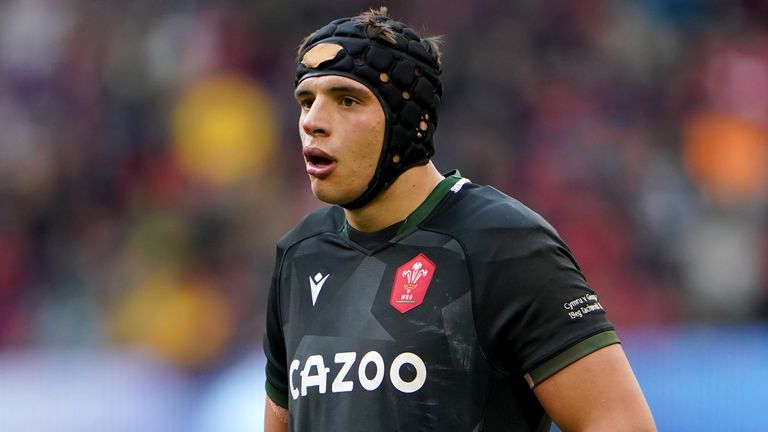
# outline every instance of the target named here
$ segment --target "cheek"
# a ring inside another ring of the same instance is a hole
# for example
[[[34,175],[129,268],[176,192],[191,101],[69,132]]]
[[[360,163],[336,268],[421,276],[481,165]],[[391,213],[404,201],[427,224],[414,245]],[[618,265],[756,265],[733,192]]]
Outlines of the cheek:
[[[359,159],[365,167],[365,168],[371,175],[378,164],[381,154],[383,143],[383,130],[380,128],[372,128],[364,143],[361,143],[360,150]]]
[[[377,165],[383,149],[385,136],[384,125],[380,123],[375,129],[371,143],[370,154],[374,165]]]

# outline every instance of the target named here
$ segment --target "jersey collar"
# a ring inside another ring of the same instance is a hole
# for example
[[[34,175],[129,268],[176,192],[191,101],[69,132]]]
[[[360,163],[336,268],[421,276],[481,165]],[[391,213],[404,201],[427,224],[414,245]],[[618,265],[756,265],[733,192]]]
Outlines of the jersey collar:
[[[459,182],[465,183],[469,180],[462,178],[459,170],[453,170],[443,175],[445,178],[433,189],[427,197],[403,222],[395,236],[398,236],[414,229],[420,223],[428,217],[429,215],[451,189]],[[345,219],[342,228],[342,233],[344,237],[349,238],[349,230],[347,221]]]
[[[420,223],[424,221],[445,196],[462,178],[458,170],[454,170],[444,175],[446,177],[436,186],[419,207],[416,208],[405,220],[403,224],[398,231],[398,235],[405,233],[414,229]]]

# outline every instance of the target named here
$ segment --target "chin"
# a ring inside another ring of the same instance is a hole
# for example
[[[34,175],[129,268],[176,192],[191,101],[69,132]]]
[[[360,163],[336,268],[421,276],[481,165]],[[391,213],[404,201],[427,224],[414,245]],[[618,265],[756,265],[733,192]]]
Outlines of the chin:
[[[356,194],[352,193],[343,193],[331,191],[327,188],[316,186],[313,182],[312,188],[312,192],[315,197],[319,200],[327,204],[335,205],[339,205],[350,202],[362,193],[362,191]]]
[[[317,187],[313,183],[312,191],[313,195],[319,200],[327,204],[335,205],[336,204],[341,204],[346,202],[343,197],[341,197],[337,194],[332,193],[325,188]]]

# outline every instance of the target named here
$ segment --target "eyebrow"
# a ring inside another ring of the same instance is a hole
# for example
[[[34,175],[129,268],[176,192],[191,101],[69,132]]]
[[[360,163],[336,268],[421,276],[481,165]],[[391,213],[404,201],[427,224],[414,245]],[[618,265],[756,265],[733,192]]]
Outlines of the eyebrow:
[[[326,90],[322,91],[333,94],[348,94],[362,99],[369,96],[368,92],[360,88],[351,86],[340,85],[331,87]],[[303,89],[297,89],[294,94],[295,98],[297,99],[315,94],[315,92],[309,90]]]

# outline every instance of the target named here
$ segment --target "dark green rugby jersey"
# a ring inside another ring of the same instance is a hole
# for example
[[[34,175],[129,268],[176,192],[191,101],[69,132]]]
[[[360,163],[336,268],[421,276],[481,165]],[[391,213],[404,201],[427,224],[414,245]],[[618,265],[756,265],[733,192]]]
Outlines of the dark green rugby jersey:
[[[588,287],[569,250],[548,222],[520,203],[491,187],[474,185],[454,172],[448,175],[402,225],[394,238],[370,251],[349,240],[342,208],[328,207],[310,214],[278,243],[276,265],[270,292],[264,348],[268,359],[266,390],[272,400],[288,409],[291,431],[549,431],[550,421],[530,388],[586,354],[619,341],[594,292]]]

